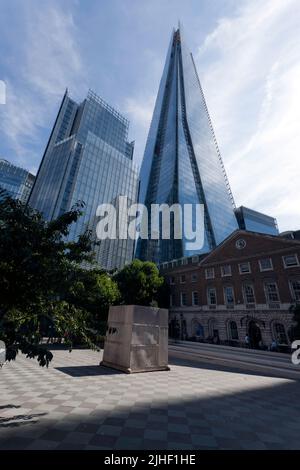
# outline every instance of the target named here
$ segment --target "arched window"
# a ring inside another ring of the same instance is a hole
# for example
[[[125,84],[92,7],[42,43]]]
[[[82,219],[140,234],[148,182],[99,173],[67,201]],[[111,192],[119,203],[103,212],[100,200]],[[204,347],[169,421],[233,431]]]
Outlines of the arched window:
[[[239,338],[238,334],[238,330],[237,325],[235,321],[230,321],[229,325],[230,337],[233,340],[238,340]]]
[[[200,338],[204,338],[204,329],[202,324],[197,320],[193,320],[192,323],[192,335]]]
[[[274,327],[275,338],[279,344],[287,345],[288,343],[287,337],[284,325],[281,323],[276,323],[275,322]]]

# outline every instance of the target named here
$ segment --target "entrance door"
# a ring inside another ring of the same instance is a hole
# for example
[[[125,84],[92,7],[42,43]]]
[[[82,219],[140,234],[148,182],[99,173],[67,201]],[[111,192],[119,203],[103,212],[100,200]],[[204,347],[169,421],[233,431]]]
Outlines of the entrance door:
[[[248,328],[248,333],[250,341],[250,346],[253,348],[259,348],[259,342],[262,340],[261,331],[257,323],[253,320],[252,319],[249,323]]]

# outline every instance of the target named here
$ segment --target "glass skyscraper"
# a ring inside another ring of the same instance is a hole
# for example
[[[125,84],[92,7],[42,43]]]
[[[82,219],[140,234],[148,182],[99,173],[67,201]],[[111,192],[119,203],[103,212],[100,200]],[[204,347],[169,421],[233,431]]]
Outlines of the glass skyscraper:
[[[179,28],[173,31],[160,84],[141,168],[139,202],[144,204],[150,212],[150,204],[204,204],[204,245],[197,253],[208,252],[219,244],[238,227],[234,211],[234,203],[218,147],[205,100],[192,55],[187,48],[182,35],[182,30]],[[136,254],[138,258],[152,260],[158,263],[196,254],[185,249],[185,239],[179,240],[175,239],[165,240],[161,238],[157,240],[138,240]],[[148,227],[150,239],[151,221],[149,221]]]
[[[0,159],[0,187],[5,190],[10,196],[23,202],[23,204],[27,202],[35,179],[34,175],[26,170],[11,163],[4,159]]]
[[[235,210],[236,217],[239,225],[239,228],[245,230],[250,231],[272,235],[279,235],[278,225],[276,219],[270,216],[266,215],[254,210],[241,206]]]
[[[71,99],[66,91],[37,174],[36,181],[29,199],[29,204],[41,212],[48,221],[69,210],[79,201],[85,202],[84,215],[75,223],[71,227],[69,238],[73,241],[86,230],[90,230],[96,241],[96,229],[97,221],[96,212],[98,205],[105,203],[117,205],[119,196],[127,196],[128,204],[136,202],[138,187],[138,170],[133,161],[134,142],[127,142],[129,121],[90,90],[86,98],[80,105]],[[105,269],[119,268],[132,260],[134,245],[132,239],[116,240],[101,240],[99,246],[95,246],[95,254],[98,265]]]

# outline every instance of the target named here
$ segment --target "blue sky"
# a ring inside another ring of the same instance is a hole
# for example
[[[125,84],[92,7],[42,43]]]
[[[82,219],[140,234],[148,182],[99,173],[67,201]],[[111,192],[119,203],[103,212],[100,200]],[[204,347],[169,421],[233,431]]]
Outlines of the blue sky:
[[[36,172],[65,87],[75,99],[82,100],[90,88],[128,117],[131,123],[129,137],[136,141],[135,158],[137,162],[141,161],[159,82],[172,29],[180,19],[183,24],[188,45],[194,56],[229,179],[237,205],[245,205],[277,217],[280,230],[300,228],[300,92],[300,0],[42,0],[0,0],[0,80],[5,80],[7,91],[7,104],[0,106],[0,156]]]

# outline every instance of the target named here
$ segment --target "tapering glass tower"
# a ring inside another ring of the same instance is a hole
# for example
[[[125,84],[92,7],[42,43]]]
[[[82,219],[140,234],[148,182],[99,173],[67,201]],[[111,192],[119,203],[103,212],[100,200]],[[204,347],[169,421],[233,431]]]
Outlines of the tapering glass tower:
[[[150,204],[204,204],[204,245],[197,253],[208,252],[219,244],[238,227],[234,212],[234,202],[226,175],[192,54],[188,50],[182,36],[182,28],[173,31],[160,84],[141,168],[139,202],[145,205],[150,212]],[[138,240],[136,253],[137,257],[159,263],[195,254],[195,252],[186,250],[184,236],[181,241],[174,238],[169,240],[150,240],[151,220],[148,225],[149,233],[149,240]]]

